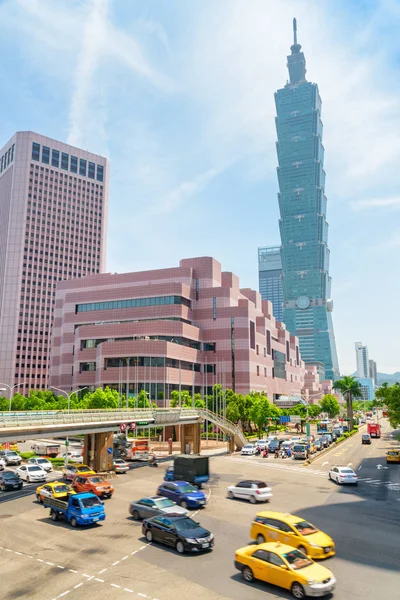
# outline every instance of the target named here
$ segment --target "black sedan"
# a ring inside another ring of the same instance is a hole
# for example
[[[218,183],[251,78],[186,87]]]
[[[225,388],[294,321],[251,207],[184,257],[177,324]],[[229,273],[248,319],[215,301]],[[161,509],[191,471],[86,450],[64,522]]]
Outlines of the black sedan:
[[[185,552],[198,552],[212,549],[214,545],[214,535],[199,525],[199,523],[188,517],[177,515],[171,515],[169,516],[157,516],[143,521],[142,528],[143,533],[148,542],[156,541],[174,547],[181,555]]]
[[[21,489],[23,485],[21,478],[15,473],[11,471],[6,470],[0,473],[0,489],[4,491],[8,490],[17,489]]]

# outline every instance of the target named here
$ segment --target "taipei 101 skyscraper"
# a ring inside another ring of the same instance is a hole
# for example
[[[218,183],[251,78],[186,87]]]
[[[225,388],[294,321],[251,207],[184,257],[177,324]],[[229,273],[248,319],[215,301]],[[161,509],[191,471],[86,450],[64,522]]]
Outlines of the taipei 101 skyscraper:
[[[321,100],[317,84],[306,81],[306,60],[297,41],[297,23],[293,19],[294,40],[288,60],[289,82],[275,93],[277,141],[280,223],[282,270],[284,299],[283,320],[288,330],[299,338],[301,355],[305,363],[323,363],[326,379],[338,379],[339,371],[332,319],[331,279],[329,273],[328,225],[326,220],[327,204],[325,193],[324,149],[322,142]]]

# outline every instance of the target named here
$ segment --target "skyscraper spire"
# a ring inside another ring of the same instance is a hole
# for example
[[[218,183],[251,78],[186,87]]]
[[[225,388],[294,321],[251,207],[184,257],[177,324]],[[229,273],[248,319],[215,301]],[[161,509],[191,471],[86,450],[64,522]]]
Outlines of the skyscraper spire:
[[[288,61],[287,64],[289,71],[290,84],[299,83],[306,81],[305,75],[306,73],[306,63],[304,55],[301,51],[301,46],[297,40],[297,21],[295,17],[293,20],[293,30],[294,42],[290,49],[291,49],[291,55],[287,57]]]

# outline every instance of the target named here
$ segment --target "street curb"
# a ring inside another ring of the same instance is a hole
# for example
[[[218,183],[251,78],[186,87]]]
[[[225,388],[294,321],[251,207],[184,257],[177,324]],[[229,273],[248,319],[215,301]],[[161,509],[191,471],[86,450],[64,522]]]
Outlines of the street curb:
[[[313,462],[331,451],[343,443],[354,437],[359,433],[360,433],[360,428],[343,440],[339,442],[334,442],[334,445],[327,448],[319,453],[311,459],[309,459],[304,462],[303,461],[303,466],[308,466],[313,463]]]

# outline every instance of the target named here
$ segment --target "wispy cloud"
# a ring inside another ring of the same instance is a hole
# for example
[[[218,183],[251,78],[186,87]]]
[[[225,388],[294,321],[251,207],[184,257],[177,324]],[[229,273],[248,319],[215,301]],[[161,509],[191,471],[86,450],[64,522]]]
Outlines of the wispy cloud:
[[[107,30],[108,0],[91,0],[83,33],[82,46],[77,58],[77,64],[69,117],[69,123],[68,144],[80,146],[84,143],[84,134],[90,112],[89,105],[93,92],[95,75],[101,61],[103,53],[107,44]],[[105,115],[102,119],[97,122],[97,127],[104,125]]]
[[[378,208],[387,208],[395,210],[400,209],[400,195],[395,197],[386,197],[363,200],[351,201],[351,207],[357,211]]]
[[[174,189],[169,192],[163,197],[161,197],[158,203],[158,212],[162,213],[174,211],[191,198],[201,193],[224,169],[222,168],[211,168],[205,172],[198,174],[190,180],[185,181],[181,183]]]

